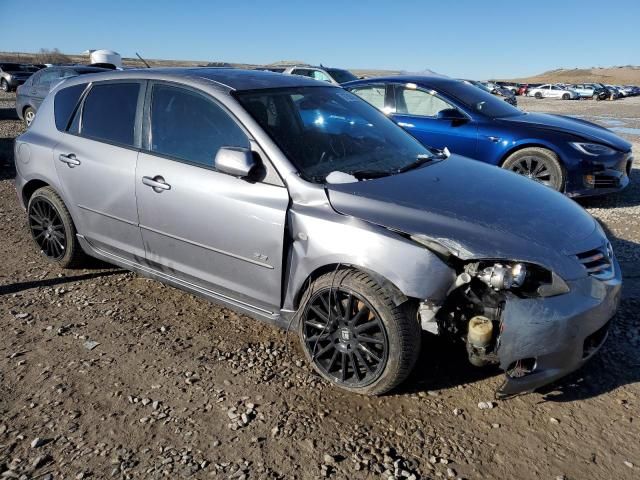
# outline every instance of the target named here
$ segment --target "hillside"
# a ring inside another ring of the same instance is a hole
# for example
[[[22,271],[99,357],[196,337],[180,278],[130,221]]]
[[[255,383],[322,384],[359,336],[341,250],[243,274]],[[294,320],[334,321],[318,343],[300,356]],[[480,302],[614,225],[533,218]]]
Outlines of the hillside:
[[[623,66],[603,68],[576,69],[558,69],[545,72],[541,74],[525,78],[511,79],[511,81],[522,83],[565,83],[588,82],[596,82],[608,84],[635,85],[640,85],[640,66],[629,66]]]

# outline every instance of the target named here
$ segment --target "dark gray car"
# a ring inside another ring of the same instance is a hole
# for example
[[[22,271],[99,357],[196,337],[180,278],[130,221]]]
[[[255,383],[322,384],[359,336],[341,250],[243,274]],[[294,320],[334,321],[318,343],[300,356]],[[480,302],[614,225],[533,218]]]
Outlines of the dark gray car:
[[[579,368],[602,346],[620,297],[621,271],[603,230],[585,210],[561,194],[513,173],[423,146],[374,107],[342,88],[294,75],[227,69],[146,70],[106,73],[68,80],[46,97],[31,127],[15,141],[16,185],[37,249],[48,259],[65,268],[78,264],[85,253],[200,295],[266,321],[298,331],[306,357],[321,376],[349,391],[380,395],[406,379],[418,359],[422,330],[464,345],[473,365],[499,364],[508,378],[499,393],[506,395],[534,389]]]
[[[62,81],[80,75],[103,72],[109,69],[86,66],[56,66],[43,69],[38,71],[32,75],[17,89],[16,102],[16,110],[19,118],[24,121],[27,128],[31,124],[40,105],[51,89],[58,85]]]
[[[0,90],[7,92],[14,90],[27,81],[30,76],[39,70],[39,67],[33,65],[16,63],[0,62]]]

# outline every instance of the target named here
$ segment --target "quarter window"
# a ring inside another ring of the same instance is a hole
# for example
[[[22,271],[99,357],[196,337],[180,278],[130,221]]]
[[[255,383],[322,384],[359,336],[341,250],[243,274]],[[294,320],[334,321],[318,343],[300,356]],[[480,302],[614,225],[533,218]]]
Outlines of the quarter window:
[[[357,87],[349,90],[354,93],[372,105],[380,110],[384,110],[385,104],[385,85],[376,85],[372,86]]]
[[[153,87],[151,107],[151,151],[203,166],[213,167],[216,154],[221,147],[228,146],[250,148],[249,140],[243,131],[227,113],[210,99],[200,94],[182,88],[164,85],[157,85]]]
[[[129,146],[134,146],[134,133],[135,119],[140,85],[136,83],[111,83],[93,85],[84,102],[82,110],[81,135],[87,137],[107,142]]]
[[[436,117],[440,111],[448,109],[456,108],[435,95],[425,91],[402,87],[398,87],[396,91],[396,113],[432,117]]]
[[[86,87],[86,83],[77,85],[62,89],[56,93],[54,101],[54,112],[56,128],[60,131],[66,131],[70,118],[74,111],[80,97]]]

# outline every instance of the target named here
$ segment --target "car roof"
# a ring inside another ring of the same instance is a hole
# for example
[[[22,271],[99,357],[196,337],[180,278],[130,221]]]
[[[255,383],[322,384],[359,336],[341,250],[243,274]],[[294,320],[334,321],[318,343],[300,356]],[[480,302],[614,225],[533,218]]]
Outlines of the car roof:
[[[436,89],[440,87],[445,87],[452,84],[462,82],[464,81],[448,77],[444,77],[421,75],[394,75],[396,76],[373,77],[362,80],[356,80],[342,84],[343,87],[354,86],[358,84],[366,84],[380,82],[407,83],[414,83],[423,87]]]
[[[275,88],[297,87],[312,86],[332,86],[326,83],[300,76],[288,75],[266,71],[219,67],[175,67],[171,68],[144,68],[121,71],[111,70],[91,76],[91,80],[96,81],[102,80],[135,79],[165,80],[178,82],[182,79],[187,79],[206,84],[213,82],[224,89],[236,91]]]

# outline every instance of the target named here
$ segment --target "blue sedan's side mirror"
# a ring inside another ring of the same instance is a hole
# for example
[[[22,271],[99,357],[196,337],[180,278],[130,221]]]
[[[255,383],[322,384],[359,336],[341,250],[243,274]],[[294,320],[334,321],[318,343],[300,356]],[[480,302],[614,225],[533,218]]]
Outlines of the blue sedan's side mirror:
[[[442,120],[457,121],[466,121],[469,119],[461,112],[455,108],[449,108],[441,110],[437,114],[437,118]]]

